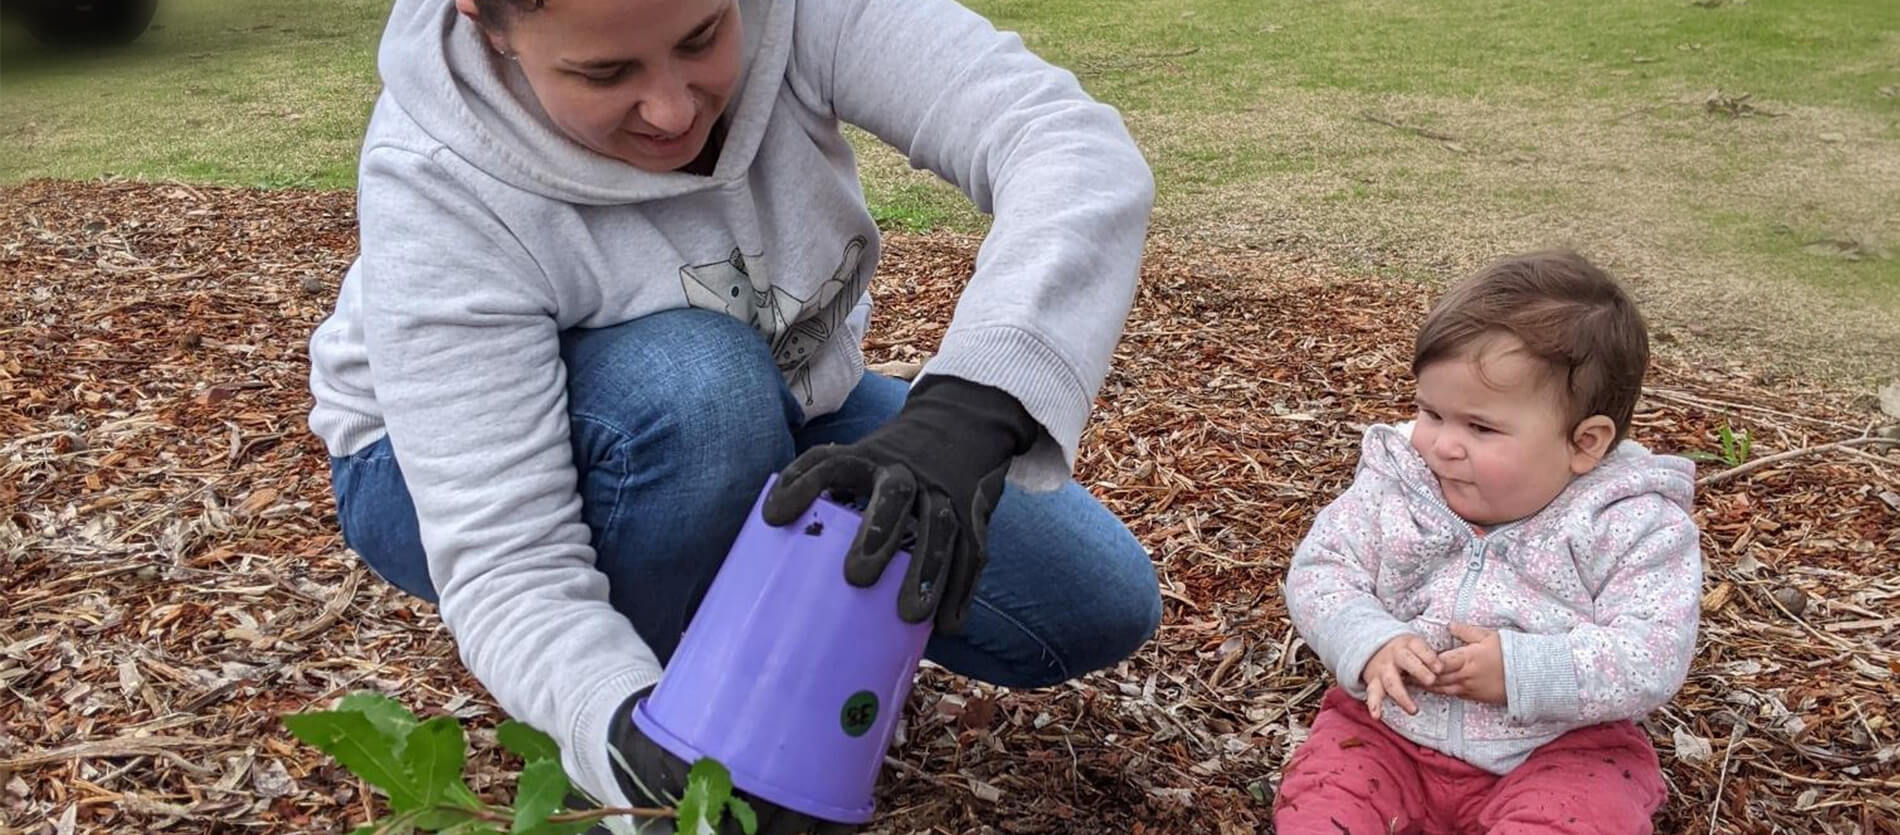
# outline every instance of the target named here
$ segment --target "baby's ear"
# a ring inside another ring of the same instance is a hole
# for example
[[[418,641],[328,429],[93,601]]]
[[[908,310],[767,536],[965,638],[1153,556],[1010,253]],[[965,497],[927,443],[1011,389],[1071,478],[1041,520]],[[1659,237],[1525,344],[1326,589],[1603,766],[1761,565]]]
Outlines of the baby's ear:
[[[1603,415],[1593,415],[1584,419],[1573,431],[1571,437],[1572,452],[1571,467],[1573,474],[1579,476],[1590,472],[1610,452],[1616,438],[1616,427],[1614,421]]]

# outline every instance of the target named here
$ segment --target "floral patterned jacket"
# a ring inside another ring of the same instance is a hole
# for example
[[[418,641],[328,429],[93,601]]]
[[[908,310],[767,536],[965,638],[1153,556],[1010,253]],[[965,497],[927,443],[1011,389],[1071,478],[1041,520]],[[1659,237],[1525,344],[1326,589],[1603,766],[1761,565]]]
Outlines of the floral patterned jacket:
[[[1690,515],[1694,467],[1681,457],[1658,455],[1625,440],[1591,472],[1574,480],[1557,499],[1533,516],[1482,533],[1450,511],[1435,478],[1410,443],[1411,424],[1373,426],[1365,432],[1356,478],[1346,491],[1321,511],[1293,557],[1284,593],[1296,629],[1348,691],[1363,698],[1362,670],[1375,652],[1393,637],[1416,632],[1441,653],[1457,645],[1447,630],[1455,622],[1500,630],[1508,704],[1495,706],[1408,689],[1420,710],[1415,716],[1395,708],[1382,711],[1385,723],[1407,738],[1500,775],[1512,770],[1540,746],[1579,726],[1640,717],[1669,701],[1684,681],[1695,647],[1702,570],[1698,531]]]

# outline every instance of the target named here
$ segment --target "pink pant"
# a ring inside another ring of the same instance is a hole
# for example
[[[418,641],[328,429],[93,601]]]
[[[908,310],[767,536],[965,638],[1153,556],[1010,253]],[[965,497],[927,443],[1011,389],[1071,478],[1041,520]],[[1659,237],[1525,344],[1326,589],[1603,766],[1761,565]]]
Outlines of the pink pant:
[[[1541,748],[1510,774],[1500,777],[1433,750],[1413,744],[1370,716],[1363,703],[1336,687],[1327,693],[1308,740],[1297,750],[1287,766],[1275,804],[1274,825],[1279,835],[1353,835],[1499,833],[1651,833],[1651,817],[1664,801],[1667,793],[1656,755],[1646,736],[1628,720],[1573,730]]]

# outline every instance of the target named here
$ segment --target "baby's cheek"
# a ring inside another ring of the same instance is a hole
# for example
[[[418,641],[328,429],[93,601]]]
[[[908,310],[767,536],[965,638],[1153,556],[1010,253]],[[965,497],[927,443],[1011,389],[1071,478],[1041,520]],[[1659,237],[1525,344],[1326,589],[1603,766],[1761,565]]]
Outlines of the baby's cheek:
[[[1525,471],[1515,459],[1515,454],[1508,454],[1491,459],[1484,475],[1488,488],[1488,493],[1494,500],[1505,502],[1520,497],[1527,488]]]

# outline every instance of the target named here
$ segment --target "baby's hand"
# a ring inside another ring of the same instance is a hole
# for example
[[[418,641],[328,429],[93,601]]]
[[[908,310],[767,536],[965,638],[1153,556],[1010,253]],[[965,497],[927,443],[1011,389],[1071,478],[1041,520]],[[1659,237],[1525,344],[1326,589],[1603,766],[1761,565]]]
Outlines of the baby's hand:
[[[1500,638],[1496,630],[1455,623],[1451,628],[1452,635],[1465,644],[1443,653],[1438,683],[1426,685],[1431,692],[1494,705],[1505,705],[1507,700]]]
[[[1368,689],[1366,703],[1371,716],[1376,719],[1380,718],[1385,698],[1390,697],[1409,714],[1416,714],[1418,709],[1411,699],[1403,683],[1403,675],[1409,675],[1420,684],[1429,687],[1435,683],[1442,664],[1430,645],[1418,635],[1409,633],[1392,639],[1380,648],[1367,663],[1362,672],[1362,681]]]

